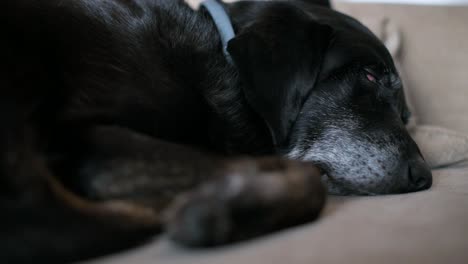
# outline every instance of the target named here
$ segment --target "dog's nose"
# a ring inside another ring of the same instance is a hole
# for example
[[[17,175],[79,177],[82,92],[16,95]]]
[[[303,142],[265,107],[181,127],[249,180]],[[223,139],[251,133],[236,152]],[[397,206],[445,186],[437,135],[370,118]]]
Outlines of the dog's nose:
[[[408,180],[408,192],[412,192],[424,190],[430,188],[432,184],[432,174],[430,170],[424,161],[420,160],[410,161],[408,165],[409,165],[407,174]]]
[[[408,144],[408,148],[405,156],[400,164],[400,172],[402,172],[403,180],[404,184],[399,186],[401,186],[400,191],[404,193],[420,191],[428,189],[432,186],[432,174],[430,169],[428,165],[425,161],[421,152],[419,148],[412,139]]]

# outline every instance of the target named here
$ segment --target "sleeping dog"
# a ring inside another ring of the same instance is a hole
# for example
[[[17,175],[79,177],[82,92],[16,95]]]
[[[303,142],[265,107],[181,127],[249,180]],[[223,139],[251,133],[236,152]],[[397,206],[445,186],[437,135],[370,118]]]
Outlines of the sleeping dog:
[[[345,195],[375,195],[418,191],[431,187],[431,174],[418,148],[405,129],[409,116],[398,74],[387,50],[371,32],[354,19],[330,9],[325,1],[250,1],[227,4],[215,2],[221,15],[231,21],[235,36],[225,41],[215,14],[206,6],[195,12],[181,0],[10,0],[1,2],[0,27],[3,37],[0,43],[1,108],[0,147],[0,250],[0,263],[64,263],[110,253],[141,243],[163,230],[175,241],[187,246],[214,246],[242,240],[315,219],[324,205],[326,193]]]

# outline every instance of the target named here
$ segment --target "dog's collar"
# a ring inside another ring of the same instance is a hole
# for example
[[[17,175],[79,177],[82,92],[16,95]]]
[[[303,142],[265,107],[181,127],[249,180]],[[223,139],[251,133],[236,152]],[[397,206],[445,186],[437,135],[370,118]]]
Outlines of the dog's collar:
[[[232,59],[227,49],[228,42],[235,37],[234,30],[229,16],[223,6],[216,0],[206,0],[200,4],[207,10],[215,24],[220,35],[224,55],[229,63],[232,63]]]

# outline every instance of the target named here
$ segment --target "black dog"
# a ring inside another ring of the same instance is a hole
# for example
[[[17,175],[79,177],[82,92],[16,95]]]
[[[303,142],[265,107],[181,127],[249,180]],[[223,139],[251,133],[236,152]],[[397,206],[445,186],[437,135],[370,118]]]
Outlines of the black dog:
[[[233,21],[236,36],[227,46],[234,63],[229,63],[223,54],[219,34],[207,10],[193,11],[182,0],[7,0],[0,4],[1,107],[0,150],[0,263],[68,262],[113,252],[140,243],[165,228],[173,239],[189,246],[212,246],[244,239],[315,219],[325,201],[324,181],[332,194],[387,194],[421,190],[431,187],[431,175],[417,147],[404,128],[409,115],[405,103],[400,80],[389,54],[376,37],[354,19],[308,1],[268,2],[241,2],[224,6]],[[281,156],[300,161],[283,160]]]

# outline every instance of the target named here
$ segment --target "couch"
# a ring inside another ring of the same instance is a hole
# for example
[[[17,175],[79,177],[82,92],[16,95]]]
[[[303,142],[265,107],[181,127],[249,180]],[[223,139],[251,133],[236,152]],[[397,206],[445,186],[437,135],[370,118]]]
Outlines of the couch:
[[[227,264],[252,263],[265,264],[360,263],[468,263],[468,162],[464,162],[468,157],[468,6],[429,6],[334,2],[335,8],[356,17],[369,26],[378,35],[382,34],[382,24],[392,23],[394,32],[398,31],[399,48],[394,54],[401,67],[416,121],[411,130],[433,167],[434,183],[430,190],[417,193],[371,197],[331,197],[320,219],[315,222],[282,231],[246,242],[209,250],[191,250],[178,247],[162,236],[157,237],[150,243],[136,249],[88,262],[96,264],[151,264]],[[197,1],[191,1],[195,6]]]

